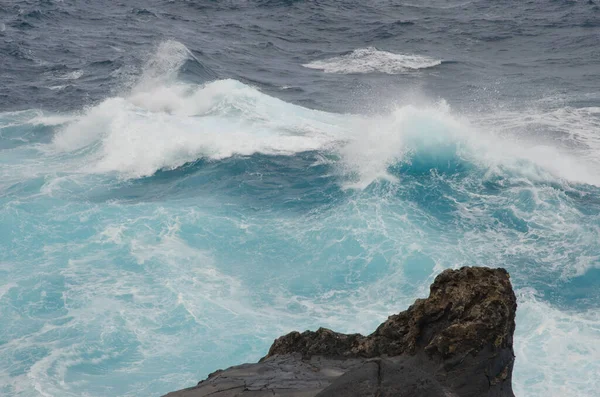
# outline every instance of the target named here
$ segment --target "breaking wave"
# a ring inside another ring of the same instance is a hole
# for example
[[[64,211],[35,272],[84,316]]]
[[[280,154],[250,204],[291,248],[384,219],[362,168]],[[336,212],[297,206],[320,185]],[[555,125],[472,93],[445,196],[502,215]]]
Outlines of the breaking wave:
[[[401,175],[395,175],[393,168],[398,165],[405,171],[423,170],[474,167],[491,172],[510,172],[534,180],[560,179],[599,186],[600,178],[593,163],[583,161],[550,142],[529,142],[517,134],[503,135],[509,128],[497,131],[499,125],[510,126],[503,117],[496,116],[495,122],[480,116],[474,120],[454,114],[444,101],[418,106],[408,105],[399,107],[387,114],[372,115],[338,114],[304,108],[267,95],[253,87],[234,80],[217,80],[198,85],[181,81],[178,73],[187,62],[199,63],[184,46],[176,42],[167,42],[160,45],[155,55],[148,61],[140,79],[127,95],[110,98],[68,119],[58,115],[47,119],[51,124],[62,118],[65,122],[53,138],[52,149],[66,153],[86,153],[85,166],[78,169],[93,173],[116,172],[126,179],[149,176],[160,170],[174,169],[199,159],[219,160],[238,155],[289,155],[311,151],[331,152],[339,157],[338,171],[345,175],[347,186],[364,188],[378,179],[398,181]]]
[[[408,71],[429,68],[440,65],[443,62],[426,56],[407,54],[397,54],[390,52],[379,50],[373,47],[361,49],[357,49],[348,54],[323,60],[315,61],[302,65],[308,68],[322,70],[326,73],[355,74],[356,73],[382,73],[393,74],[404,73]]]

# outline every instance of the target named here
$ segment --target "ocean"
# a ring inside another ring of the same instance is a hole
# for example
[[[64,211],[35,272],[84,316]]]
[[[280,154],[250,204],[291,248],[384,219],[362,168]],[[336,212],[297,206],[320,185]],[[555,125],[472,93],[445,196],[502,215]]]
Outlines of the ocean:
[[[540,0],[320,1],[264,0],[193,1],[189,0],[0,0],[0,396],[156,396],[194,384],[216,369],[260,359],[275,338],[289,331],[328,327],[337,331],[369,333],[388,316],[427,296],[429,284],[442,269],[476,265],[507,268],[518,298],[514,379],[515,394],[524,397],[597,396],[600,384],[600,3],[593,1]]]

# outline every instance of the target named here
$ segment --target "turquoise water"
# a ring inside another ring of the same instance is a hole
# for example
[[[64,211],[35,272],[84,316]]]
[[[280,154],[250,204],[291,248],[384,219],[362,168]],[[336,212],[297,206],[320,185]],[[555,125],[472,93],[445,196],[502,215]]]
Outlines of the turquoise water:
[[[598,141],[585,126],[598,122],[599,108],[565,109],[550,113],[504,112],[476,114],[456,113],[442,100],[390,106],[371,114],[340,114],[313,110],[284,102],[236,80],[217,80],[200,86],[179,80],[176,73],[187,58],[182,44],[166,41],[134,88],[78,112],[61,113],[33,110],[0,113],[0,394],[19,396],[122,396],[155,395],[193,384],[216,369],[261,358],[275,337],[291,330],[325,326],[341,331],[370,332],[390,314],[403,310],[416,298],[426,296],[434,276],[446,268],[474,265],[508,268],[518,296],[514,390],[521,396],[591,396],[597,393],[600,369],[600,291],[600,176],[597,160]],[[524,137],[517,132],[532,125],[570,128],[570,138],[560,141]],[[174,52],[181,57],[160,64],[162,51]]]

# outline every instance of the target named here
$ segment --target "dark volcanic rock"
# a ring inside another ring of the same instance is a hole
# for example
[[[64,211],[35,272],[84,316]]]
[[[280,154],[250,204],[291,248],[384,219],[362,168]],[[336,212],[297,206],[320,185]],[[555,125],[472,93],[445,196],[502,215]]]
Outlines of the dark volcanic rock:
[[[444,387],[435,379],[433,375],[406,363],[402,360],[380,359],[367,361],[361,366],[346,373],[336,380],[316,396],[320,397],[353,396],[392,397],[444,397],[455,396],[450,389]]]
[[[426,299],[418,299],[408,310],[391,316],[369,336],[354,334],[346,335],[323,328],[316,331],[293,332],[277,339],[266,356],[257,364],[247,364],[212,374],[196,387],[169,394],[170,397],[197,397],[209,395],[217,397],[250,396],[317,396],[322,397],[345,396],[477,397],[482,396],[496,397],[513,396],[511,381],[514,360],[513,335],[515,327],[516,300],[506,270],[475,267],[465,267],[458,270],[447,270],[438,275],[430,288],[430,296]]]

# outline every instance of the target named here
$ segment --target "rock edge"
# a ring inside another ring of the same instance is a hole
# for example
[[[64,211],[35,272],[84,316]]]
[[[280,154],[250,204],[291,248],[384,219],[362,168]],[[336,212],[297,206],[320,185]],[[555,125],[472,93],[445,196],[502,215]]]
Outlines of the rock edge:
[[[419,299],[405,311],[391,316],[370,335],[338,333],[323,327],[316,331],[292,332],[275,340],[267,355],[256,364],[247,364],[214,373],[195,387],[168,394],[169,397],[293,396],[379,396],[514,397],[511,384],[514,360],[513,341],[517,303],[507,270],[481,267],[464,267],[457,270],[446,270],[439,274],[431,286],[429,298]]]

